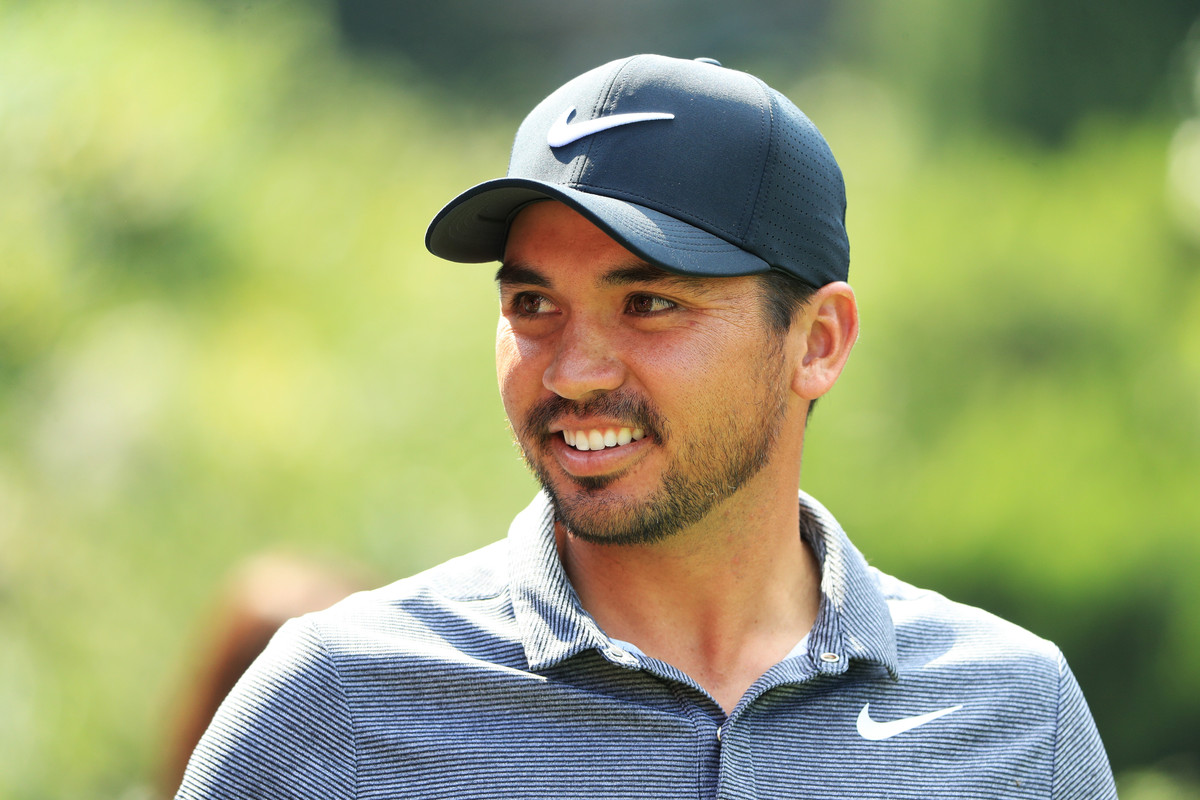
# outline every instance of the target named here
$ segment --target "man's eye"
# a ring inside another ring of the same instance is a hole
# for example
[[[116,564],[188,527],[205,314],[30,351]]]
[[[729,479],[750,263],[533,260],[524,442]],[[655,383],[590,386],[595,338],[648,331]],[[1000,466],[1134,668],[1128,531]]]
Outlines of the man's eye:
[[[552,311],[556,308],[542,295],[530,292],[522,292],[513,298],[512,305],[516,313],[525,316],[534,316],[544,314]]]
[[[675,307],[674,303],[663,298],[651,295],[644,295],[640,294],[630,297],[628,304],[629,311],[635,314],[651,314],[668,310]]]

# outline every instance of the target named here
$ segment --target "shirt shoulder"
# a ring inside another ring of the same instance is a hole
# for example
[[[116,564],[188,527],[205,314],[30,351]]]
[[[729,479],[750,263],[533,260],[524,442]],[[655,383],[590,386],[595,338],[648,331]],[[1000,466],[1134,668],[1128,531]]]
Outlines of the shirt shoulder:
[[[523,653],[513,611],[508,570],[508,542],[500,541],[377,589],[357,593],[325,610],[307,615],[304,619],[324,645],[328,657],[341,666],[356,662],[396,659],[415,662],[468,658],[505,663]]]
[[[357,593],[329,608],[287,622],[229,695],[194,754],[179,798],[352,797],[360,786],[377,784],[380,760],[375,749],[395,738],[398,720],[410,722],[401,730],[430,731],[451,697],[468,705],[480,694],[470,687],[496,684],[496,673],[517,672],[526,664],[508,590],[506,544],[500,542],[379,589]]]
[[[1006,685],[1021,684],[1029,691],[1057,693],[1063,667],[1062,654],[1054,643],[985,610],[951,600],[935,591],[919,588],[872,568],[871,572],[889,609],[895,629],[900,672],[928,671],[959,675],[968,681],[986,677],[986,682]]]
[[[455,557],[421,572],[376,589],[356,593],[329,610],[350,611],[374,605],[386,605],[409,602],[422,598],[440,597],[446,600],[466,602],[491,599],[509,591],[509,542],[504,538],[467,554]]]
[[[1036,771],[1055,800],[1116,800],[1112,773],[1098,732],[1076,680],[1059,648],[1052,642],[984,610],[953,601],[933,591],[920,589],[874,569],[870,570],[888,606],[895,626],[902,685],[963,706],[958,716],[968,721],[975,717],[980,737],[999,735],[996,750],[1004,752],[1007,762],[1050,763],[1050,769]]]

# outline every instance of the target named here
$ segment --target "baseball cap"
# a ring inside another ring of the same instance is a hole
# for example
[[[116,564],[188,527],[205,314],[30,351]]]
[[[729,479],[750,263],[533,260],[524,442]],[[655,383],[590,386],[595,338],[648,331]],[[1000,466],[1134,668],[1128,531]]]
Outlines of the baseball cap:
[[[426,233],[426,246],[435,255],[458,263],[502,260],[510,222],[523,205],[548,198],[572,207],[637,256],[670,271],[703,276],[735,276],[781,270],[816,286],[848,277],[849,245],[844,223],[846,203],[843,176],[824,138],[810,120],[784,96],[750,74],[726,68],[708,59],[688,60],[642,54],[602,65],[566,83],[536,106],[518,128],[506,177],[486,181],[458,195],[435,216]]]

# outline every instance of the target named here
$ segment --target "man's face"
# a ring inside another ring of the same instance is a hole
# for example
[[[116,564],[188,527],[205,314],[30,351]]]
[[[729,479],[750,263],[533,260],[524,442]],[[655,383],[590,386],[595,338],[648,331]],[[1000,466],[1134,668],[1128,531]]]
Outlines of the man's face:
[[[497,336],[498,380],[507,413],[523,455],[553,500],[558,517],[574,535],[591,542],[630,543],[656,542],[703,519],[712,509],[739,491],[768,463],[790,403],[782,339],[766,325],[757,281],[753,277],[697,278],[673,275],[648,266],[570,208],[548,200],[530,205],[514,219],[500,273],[501,316]]]

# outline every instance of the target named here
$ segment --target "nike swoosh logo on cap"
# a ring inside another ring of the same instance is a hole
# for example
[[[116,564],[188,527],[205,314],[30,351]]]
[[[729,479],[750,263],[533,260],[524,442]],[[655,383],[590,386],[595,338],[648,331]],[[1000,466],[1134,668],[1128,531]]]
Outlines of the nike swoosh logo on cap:
[[[547,134],[547,141],[550,147],[561,147],[586,137],[612,128],[640,122],[673,119],[675,114],[662,112],[645,112],[616,114],[568,124],[568,121],[577,109],[571,106],[553,123]]]
[[[958,705],[942,709],[921,715],[885,722],[877,722],[871,719],[869,712],[869,703],[866,703],[858,716],[856,725],[858,733],[865,739],[875,741],[884,740],[908,731],[961,709],[963,705]]]

